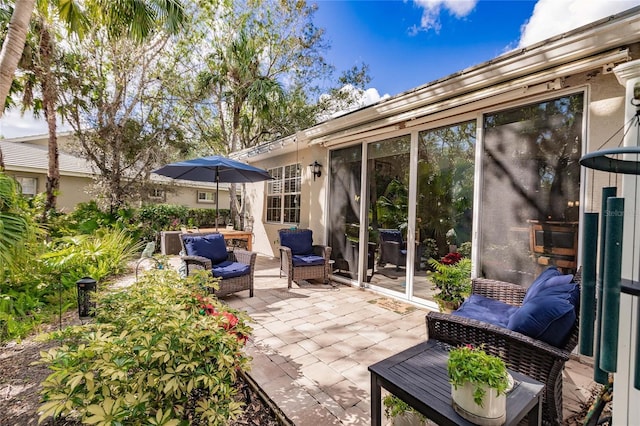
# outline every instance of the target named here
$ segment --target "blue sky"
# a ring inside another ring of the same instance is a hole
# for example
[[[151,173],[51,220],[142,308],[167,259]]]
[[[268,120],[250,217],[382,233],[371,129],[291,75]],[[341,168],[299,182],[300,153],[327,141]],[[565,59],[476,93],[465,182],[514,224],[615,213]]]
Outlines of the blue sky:
[[[431,28],[415,31],[420,25],[424,9],[413,2],[397,0],[379,1],[359,1],[319,0],[316,15],[316,25],[326,29],[326,35],[331,44],[329,58],[340,71],[360,63],[368,63],[373,86],[381,94],[395,95],[503,54],[509,47],[517,44],[522,26],[532,14],[536,1],[479,1],[468,15],[461,17],[454,16],[444,7],[439,14],[440,29]]]
[[[325,58],[340,72],[362,63],[368,64],[372,80],[362,104],[370,104],[385,96],[393,96],[494,58],[515,48],[526,46],[619,12],[640,5],[640,0],[307,0],[318,5],[315,24],[326,30],[326,39],[332,45]],[[0,135],[8,138],[46,134],[46,123],[28,116],[22,117],[16,109],[5,113],[0,121]]]

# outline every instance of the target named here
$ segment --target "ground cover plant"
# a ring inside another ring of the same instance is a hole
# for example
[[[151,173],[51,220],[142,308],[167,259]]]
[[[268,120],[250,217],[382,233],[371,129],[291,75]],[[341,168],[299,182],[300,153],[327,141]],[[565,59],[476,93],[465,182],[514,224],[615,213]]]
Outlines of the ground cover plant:
[[[244,354],[243,347],[251,331],[246,314],[228,308],[206,292],[205,287],[218,285],[203,273],[182,280],[174,270],[151,270],[131,287],[98,295],[95,321],[90,324],[68,328],[53,337],[63,339],[63,345],[43,353],[42,361],[54,372],[43,382],[43,402],[40,419],[70,417],[91,424],[163,425],[224,424],[241,414],[242,407],[235,397],[240,372],[247,370],[250,359]]]

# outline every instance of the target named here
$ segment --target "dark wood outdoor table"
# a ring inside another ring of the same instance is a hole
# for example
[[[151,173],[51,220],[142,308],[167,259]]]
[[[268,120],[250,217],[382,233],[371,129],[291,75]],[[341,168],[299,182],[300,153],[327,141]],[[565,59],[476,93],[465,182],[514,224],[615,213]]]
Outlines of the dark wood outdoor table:
[[[368,367],[371,374],[371,422],[372,426],[380,426],[382,421],[381,386],[439,425],[473,425],[455,413],[451,403],[451,388],[447,373],[448,345],[433,339],[417,345]],[[542,396],[543,384],[522,374],[509,371],[515,382],[514,388],[507,394],[506,409],[506,425],[516,425],[528,415],[528,425],[541,425]]]

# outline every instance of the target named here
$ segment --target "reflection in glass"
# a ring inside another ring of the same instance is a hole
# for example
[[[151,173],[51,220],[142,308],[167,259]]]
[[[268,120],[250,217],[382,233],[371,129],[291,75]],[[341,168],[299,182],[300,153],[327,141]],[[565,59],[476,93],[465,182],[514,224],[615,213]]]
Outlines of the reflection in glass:
[[[577,227],[580,195],[580,159],[583,128],[583,94],[576,94],[539,103],[519,107],[484,116],[484,140],[481,233],[481,264],[480,275],[508,281],[526,283],[544,267],[550,263],[569,270],[575,267],[575,250],[570,254],[554,255],[549,246],[549,256],[545,256],[546,246],[539,254],[534,250],[536,233],[533,225],[541,225],[550,231],[543,231],[543,240],[547,240],[550,247],[554,239],[550,226],[570,229]]]
[[[476,120],[445,127],[423,131],[419,135],[419,146],[416,224],[420,269],[426,269],[428,258],[439,260],[453,250],[470,258],[471,236],[473,208],[474,166],[475,160]],[[419,285],[420,274],[416,274],[414,289],[414,296],[431,300],[433,293],[432,285]]]
[[[410,150],[410,134],[399,137],[369,144],[367,163],[367,181],[369,197],[368,204],[368,245],[367,269],[372,275],[370,280],[372,284],[379,285],[391,290],[405,293],[408,252],[407,245],[409,178]]]
[[[355,237],[357,242],[360,217],[361,162],[362,156],[362,148],[360,144],[346,148],[330,151],[330,178],[329,219],[328,227],[329,233],[329,244],[332,248],[331,258],[335,261],[333,274],[341,275],[357,280],[358,262],[358,245],[353,243]]]

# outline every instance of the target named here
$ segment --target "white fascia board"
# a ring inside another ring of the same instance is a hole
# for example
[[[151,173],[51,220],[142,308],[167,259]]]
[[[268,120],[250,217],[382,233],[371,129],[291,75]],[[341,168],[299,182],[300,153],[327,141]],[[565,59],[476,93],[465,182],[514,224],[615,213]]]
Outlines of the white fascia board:
[[[373,121],[383,125],[392,124],[382,121],[386,117],[399,114],[452,97],[494,86],[526,76],[538,73],[597,55],[605,51],[622,47],[627,44],[640,42],[640,6],[624,13],[616,21],[608,18],[593,23],[581,28],[555,37],[525,48],[510,52],[487,62],[464,70],[400,95],[382,101],[367,108],[339,117],[327,121],[302,132],[305,139],[313,142],[322,137]],[[555,78],[549,75],[549,79]]]
[[[279,139],[278,140],[242,150],[228,155],[232,158],[241,161],[259,161],[277,155],[282,155],[306,148],[306,144],[302,144],[302,140],[305,137],[299,132],[294,135]]]
[[[6,167],[5,171],[15,173],[30,173],[34,174],[47,175],[47,170],[40,168],[35,167],[15,166],[10,165]],[[92,178],[94,175],[90,173],[72,171],[60,170],[60,175],[69,177]]]

